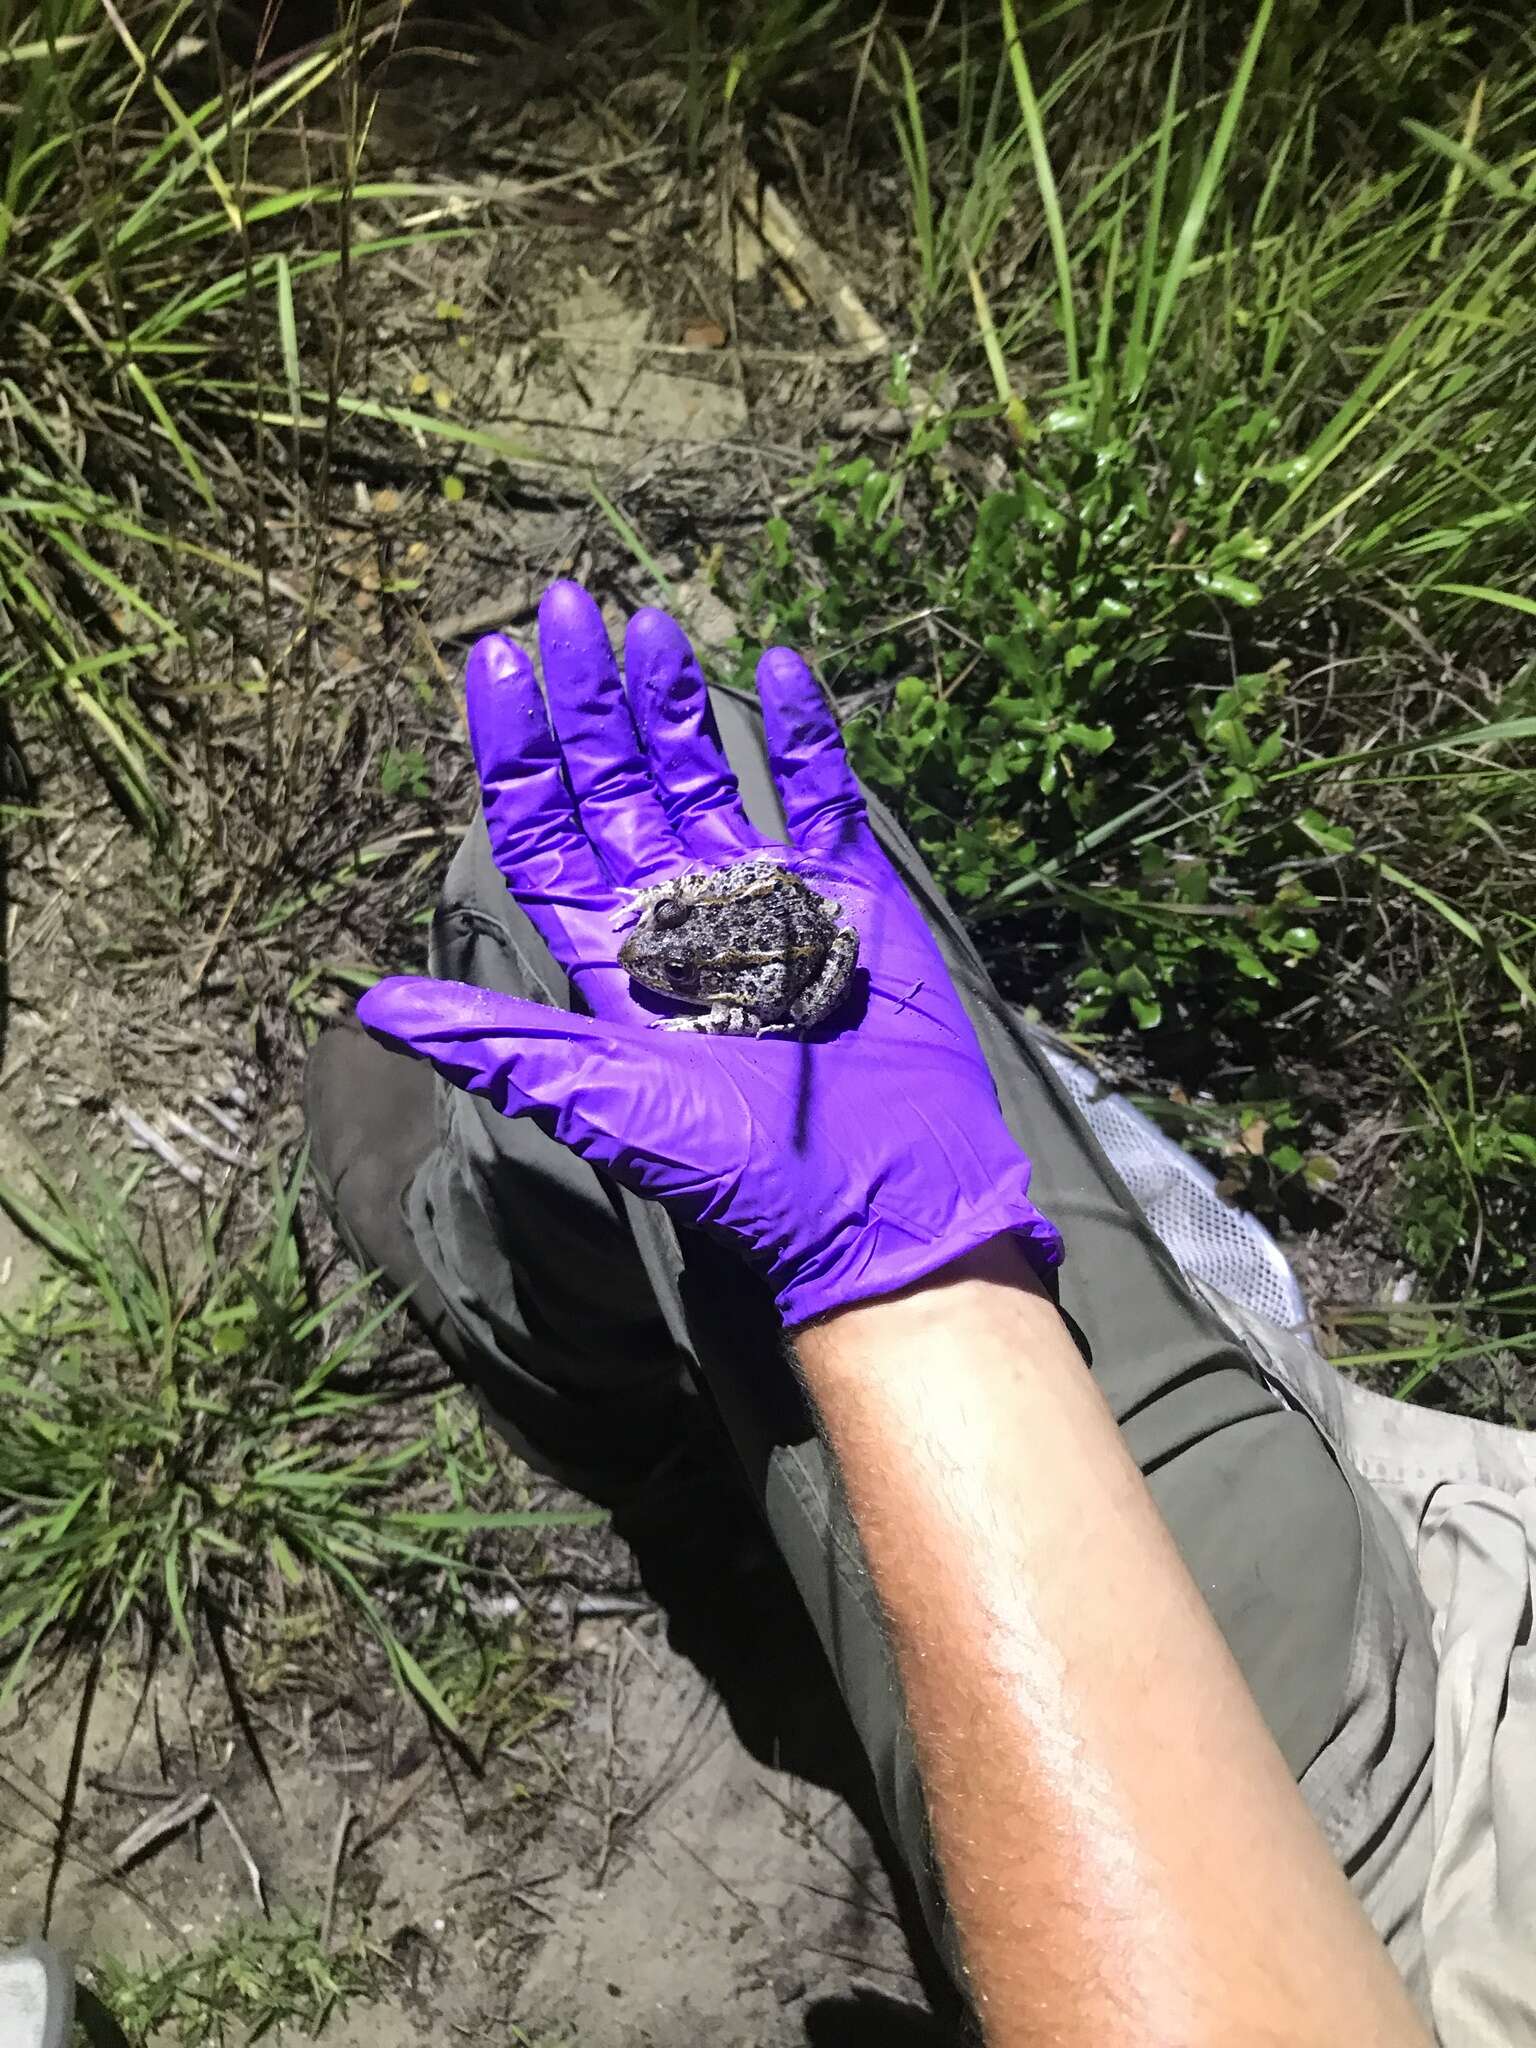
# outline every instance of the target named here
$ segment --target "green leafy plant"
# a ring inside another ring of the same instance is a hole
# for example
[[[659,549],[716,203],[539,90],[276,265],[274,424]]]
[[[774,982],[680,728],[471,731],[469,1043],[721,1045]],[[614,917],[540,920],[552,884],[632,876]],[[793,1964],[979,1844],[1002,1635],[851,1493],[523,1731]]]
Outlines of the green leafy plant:
[[[925,427],[892,467],[825,461],[810,482],[799,529],[819,575],[808,579],[786,522],[776,521],[749,601],[761,635],[830,648],[833,687],[858,692],[849,733],[859,770],[896,802],[937,874],[980,917],[1026,895],[1092,913],[1094,957],[1077,974],[1083,1017],[1101,1017],[1121,998],[1144,1026],[1158,1023],[1167,991],[1220,973],[1231,1001],[1252,1009],[1251,984],[1276,985],[1284,969],[1317,951],[1310,894],[1296,871],[1260,879],[1287,844],[1286,814],[1271,801],[1267,776],[1292,758],[1283,718],[1284,663],[1242,674],[1225,684],[1201,637],[1215,634],[1226,605],[1257,606],[1266,545],[1246,528],[1228,531],[1196,468],[1168,471],[1154,491],[1133,445],[1066,411],[1045,422],[1005,486],[975,502],[947,464],[948,429]],[[1189,820],[1171,847],[1146,844],[1112,884],[1103,869],[1127,844],[1120,827],[1177,804]],[[1100,849],[1092,900],[1066,870],[1085,845]]]
[[[1476,707],[1507,749],[1491,775],[1526,858],[1536,851],[1508,805],[1522,802],[1527,680],[1515,631],[1535,603],[1523,533],[1536,500],[1536,454],[1512,424],[1536,380],[1535,223],[1522,168],[1533,131],[1532,73],[1515,45],[1473,83],[1446,23],[1376,52],[1353,29],[1253,12],[1234,58],[1131,3],[1097,34],[1025,27],[1001,0],[1001,44],[979,31],[957,41],[949,69],[893,42],[883,68],[911,193],[920,351],[897,360],[891,396],[915,423],[908,444],[882,459],[823,460],[773,527],[743,597],[752,634],[814,644],[845,708],[860,769],[890,797],[956,899],[1027,952],[1036,982],[1069,967],[1079,1023],[1159,1025],[1172,1008],[1234,1017],[1271,1015],[1306,992],[1344,885],[1389,890],[1412,919],[1439,918],[1529,1002],[1532,930],[1501,870],[1455,861],[1481,897],[1476,910],[1445,892],[1440,853],[1487,760],[1372,761],[1381,736],[1352,680],[1409,695],[1421,678],[1429,630],[1472,641],[1501,674]],[[1423,739],[1468,740],[1476,725],[1461,706]],[[958,408],[952,393],[980,376],[992,403]],[[1411,798],[1362,807],[1365,786]],[[1040,225],[1021,259],[1019,215]],[[1320,702],[1317,672],[1347,678]]]
[[[4,1204],[50,1248],[59,1270],[33,1306],[0,1326],[0,1389],[8,1419],[0,1438],[0,1703],[12,1696],[49,1636],[77,1632],[102,1645],[132,1624],[196,1650],[211,1621],[253,1622],[280,1597],[325,1598],[378,1639],[397,1682],[451,1727],[453,1712],[408,1641],[404,1615],[461,1596],[475,1541],[569,1519],[495,1504],[506,1483],[478,1428],[457,1402],[435,1404],[424,1425],[366,1368],[370,1345],[390,1307],[363,1311],[364,1279],[336,1301],[315,1305],[303,1270],[296,1222],[302,1164],[277,1188],[266,1234],[244,1257],[226,1257],[215,1218],[192,1258],[174,1260],[130,1221],[132,1187],[73,1200],[53,1186],[41,1207],[7,1191]]]
[[[1450,1278],[1493,1292],[1529,1276],[1531,1187],[1536,1178],[1536,1095],[1509,1091],[1487,1102],[1464,1097],[1465,1076],[1453,1068],[1431,1080],[1418,1076],[1426,1102],[1426,1115],[1410,1135],[1398,1175],[1397,1200],[1405,1247],[1415,1266],[1434,1282]]]
[[[121,2030],[129,2048],[148,2048],[156,2041],[175,2042],[175,2048],[228,2048],[266,2038],[282,2038],[287,2028],[309,2040],[354,2003],[376,1999],[385,1985],[384,1957],[361,1936],[355,1934],[326,1944],[316,1921],[287,1914],[271,1922],[242,1921],[214,1942],[159,1963],[134,1965],[116,1958],[104,1958],[90,1971],[97,1994]]]
[[[399,749],[391,747],[385,751],[380,764],[380,787],[386,796],[406,794],[418,800],[430,798],[431,787],[426,754],[418,747]]]

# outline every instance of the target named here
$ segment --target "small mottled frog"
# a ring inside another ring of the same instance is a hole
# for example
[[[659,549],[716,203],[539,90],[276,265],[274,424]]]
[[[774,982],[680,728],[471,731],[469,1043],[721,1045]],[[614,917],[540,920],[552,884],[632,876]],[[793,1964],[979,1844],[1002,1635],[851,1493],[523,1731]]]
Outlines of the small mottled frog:
[[[668,1029],[760,1036],[770,1031],[812,1027],[829,1015],[845,994],[858,958],[858,934],[842,922],[840,904],[817,893],[799,876],[771,859],[751,857],[722,868],[682,875],[639,893],[639,920],[619,948],[619,960],[636,982],[651,990],[701,1008],[705,1014],[666,1020]]]

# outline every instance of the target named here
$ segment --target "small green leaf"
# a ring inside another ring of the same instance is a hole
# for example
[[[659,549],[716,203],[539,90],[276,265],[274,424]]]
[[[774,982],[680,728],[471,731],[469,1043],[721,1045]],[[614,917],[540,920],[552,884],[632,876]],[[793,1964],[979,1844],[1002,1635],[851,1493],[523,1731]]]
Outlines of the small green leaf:
[[[1064,736],[1066,740],[1083,751],[1095,756],[1101,755],[1114,745],[1115,735],[1113,728],[1107,725],[1089,726],[1074,722],[1064,727]]]
[[[292,280],[292,269],[287,255],[280,251],[277,255],[275,271],[279,336],[290,407],[295,419],[301,415],[303,408],[301,363]]]
[[[1348,853],[1354,846],[1354,834],[1349,828],[1329,820],[1319,811],[1309,808],[1298,816],[1296,823],[1301,832],[1322,852],[1332,855]]]
[[[1194,580],[1199,586],[1211,594],[1247,607],[1255,606],[1262,601],[1263,593],[1259,587],[1250,582],[1224,571],[1216,570],[1196,570]]]
[[[463,478],[456,474],[449,474],[442,479],[441,492],[444,499],[451,503],[462,502],[466,493],[466,487]]]

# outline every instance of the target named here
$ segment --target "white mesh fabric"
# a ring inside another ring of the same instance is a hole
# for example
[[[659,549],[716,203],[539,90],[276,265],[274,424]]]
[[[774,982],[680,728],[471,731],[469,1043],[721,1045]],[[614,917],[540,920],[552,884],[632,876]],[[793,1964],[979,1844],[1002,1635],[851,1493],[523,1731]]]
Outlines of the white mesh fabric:
[[[1287,1328],[1302,1326],[1308,1317],[1304,1297],[1281,1249],[1254,1216],[1226,1204],[1216,1192],[1215,1178],[1145,1116],[1084,1065],[1049,1046],[1050,1063],[1162,1243],[1185,1274],[1262,1317]]]

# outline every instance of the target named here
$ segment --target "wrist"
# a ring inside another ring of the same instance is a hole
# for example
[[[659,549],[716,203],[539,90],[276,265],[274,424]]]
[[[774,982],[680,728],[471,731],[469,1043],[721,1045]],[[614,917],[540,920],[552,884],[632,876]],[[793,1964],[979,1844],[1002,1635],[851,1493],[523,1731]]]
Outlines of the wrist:
[[[1044,1299],[1049,1298],[1039,1270],[1015,1233],[1002,1233],[966,1250],[918,1278],[823,1311],[797,1325],[792,1332],[797,1345],[817,1332],[895,1321],[916,1331],[931,1323],[951,1327],[957,1315],[967,1314],[1003,1289],[1016,1290]]]
[[[1062,1242],[1056,1227],[1028,1199],[1029,1166],[1021,1156],[1017,1168],[971,1199],[958,1199],[937,1177],[927,1193],[934,1213],[925,1218],[891,1213],[876,1202],[842,1234],[829,1236],[777,1286],[777,1300],[785,1327],[794,1331],[866,1303],[910,1295],[921,1289],[949,1284],[980,1269],[966,1262],[1008,1260],[1032,1276],[1036,1285],[1062,1260]]]
[[[999,1237],[969,1251],[913,1284],[833,1310],[790,1333],[805,1385],[826,1419],[877,1409],[900,1434],[926,1435],[931,1402],[952,1403],[959,1389],[993,1390],[989,1398],[1015,1399],[1020,1374],[1030,1378],[1030,1400],[1041,1398],[1046,1381],[1058,1372],[1081,1378],[1084,1363],[1063,1319],[1024,1247],[1009,1237]]]

